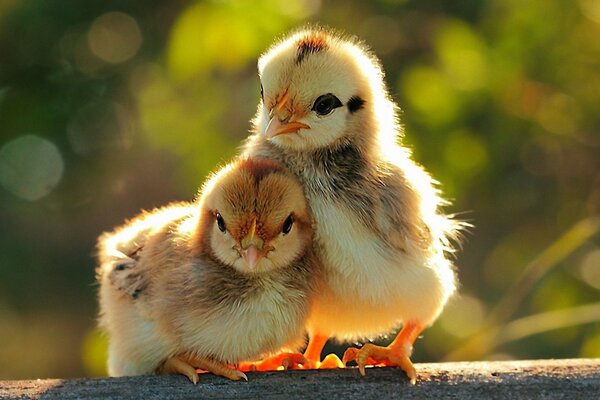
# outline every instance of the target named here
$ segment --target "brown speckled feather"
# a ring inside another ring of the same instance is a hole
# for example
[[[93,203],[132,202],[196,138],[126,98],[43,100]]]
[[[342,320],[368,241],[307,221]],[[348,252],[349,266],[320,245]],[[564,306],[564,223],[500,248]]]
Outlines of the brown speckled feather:
[[[101,265],[99,269],[101,316],[101,324],[109,333],[109,373],[114,376],[154,372],[166,359],[179,355],[190,355],[231,364],[258,359],[286,348],[292,350],[303,344],[305,324],[320,277],[320,266],[313,255],[311,218],[300,184],[293,175],[281,165],[272,161],[252,160],[239,160],[219,170],[204,186],[197,201],[193,203],[181,203],[145,214],[113,232],[102,236],[99,244]],[[249,233],[251,228],[255,242],[264,253],[259,263],[252,268],[242,258],[240,244]],[[293,228],[282,233],[282,227],[289,216],[293,216]],[[226,230],[215,220],[222,214]]]

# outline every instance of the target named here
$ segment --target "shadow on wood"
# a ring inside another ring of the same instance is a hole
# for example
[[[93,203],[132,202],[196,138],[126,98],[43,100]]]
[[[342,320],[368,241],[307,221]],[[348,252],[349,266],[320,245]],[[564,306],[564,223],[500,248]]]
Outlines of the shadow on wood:
[[[404,373],[394,368],[368,368],[366,377],[361,377],[355,368],[336,370],[307,370],[259,373],[248,373],[249,382],[240,381],[236,382],[208,374],[201,374],[201,383],[195,386],[182,376],[151,376],[101,379],[81,379],[63,380],[59,379],[20,381],[0,381],[0,399],[86,399],[109,398],[132,399],[184,399],[213,398],[260,399],[277,398],[336,398],[355,399],[400,397],[404,399],[441,398],[472,399],[509,398],[600,399],[600,359],[575,359],[571,360],[550,360],[421,364],[415,365],[420,378],[415,386],[409,384]]]

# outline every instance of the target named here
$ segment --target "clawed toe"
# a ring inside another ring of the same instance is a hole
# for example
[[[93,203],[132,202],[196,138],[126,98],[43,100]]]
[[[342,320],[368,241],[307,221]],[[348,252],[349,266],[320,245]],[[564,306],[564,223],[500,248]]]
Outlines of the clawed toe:
[[[173,375],[180,374],[186,376],[193,384],[197,384],[199,381],[199,377],[197,373],[195,368],[188,363],[184,361],[178,357],[171,357],[164,362],[157,370],[156,373],[164,375]]]
[[[236,381],[242,379],[249,381],[245,373],[236,369],[231,368],[224,363],[218,362],[209,358],[189,356],[176,356],[168,359],[155,371],[159,374],[181,374],[187,377],[193,384],[197,384],[199,381],[199,376],[195,369],[201,369],[230,379]]]
[[[388,366],[396,366],[401,368],[407,375],[411,383],[415,385],[417,375],[414,367],[409,357],[410,352],[395,348],[377,346],[368,342],[361,349],[353,348],[347,349],[343,357],[343,361],[344,365],[351,361],[356,361],[359,371],[362,376],[366,375],[365,367],[368,365],[377,365],[382,364]]]

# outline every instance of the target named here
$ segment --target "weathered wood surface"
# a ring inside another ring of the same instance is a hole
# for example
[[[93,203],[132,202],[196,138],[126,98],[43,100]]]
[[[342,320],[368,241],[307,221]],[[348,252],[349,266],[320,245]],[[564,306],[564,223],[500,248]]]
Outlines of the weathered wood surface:
[[[600,399],[600,359],[575,359],[571,360],[552,360],[421,364],[415,365],[420,378],[415,386],[410,385],[402,372],[394,368],[379,368],[367,369],[367,377],[361,377],[355,368],[339,370],[307,370],[280,372],[257,372],[248,374],[249,382],[242,381],[234,382],[208,374],[202,374],[200,384],[194,386],[182,376],[153,376],[101,379],[79,379],[65,380],[59,379],[16,381],[0,381],[0,399],[184,399],[217,398],[223,399],[320,398],[368,399],[372,398],[435,399],[441,398],[460,399]]]

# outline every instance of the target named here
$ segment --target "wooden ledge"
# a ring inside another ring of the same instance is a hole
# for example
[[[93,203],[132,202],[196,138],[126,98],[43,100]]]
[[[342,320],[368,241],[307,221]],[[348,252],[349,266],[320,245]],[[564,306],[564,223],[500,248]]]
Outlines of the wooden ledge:
[[[520,398],[527,399],[600,399],[600,359],[569,359],[561,360],[437,363],[415,365],[420,378],[415,386],[410,385],[402,372],[394,368],[367,368],[367,377],[361,377],[355,368],[335,370],[305,370],[278,372],[248,373],[249,382],[242,381],[234,382],[208,374],[201,375],[201,383],[195,386],[182,376],[151,376],[96,379],[59,379],[11,381],[0,381],[0,399],[189,399],[209,398],[232,399],[316,398],[321,399],[343,398],[347,399],[392,398],[415,399],[439,399],[443,398],[466,399]]]

